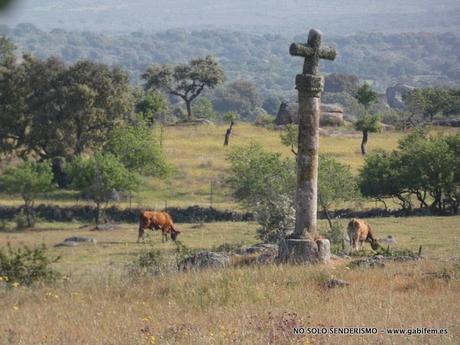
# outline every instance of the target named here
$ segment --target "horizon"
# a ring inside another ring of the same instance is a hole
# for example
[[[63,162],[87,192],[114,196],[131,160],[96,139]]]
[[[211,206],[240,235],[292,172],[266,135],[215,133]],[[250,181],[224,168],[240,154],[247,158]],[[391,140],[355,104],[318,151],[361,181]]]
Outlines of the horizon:
[[[90,31],[116,33],[139,31],[149,33],[175,29],[196,30],[209,29],[213,30],[222,29],[262,34],[271,33],[286,35],[295,35],[316,26],[326,35],[347,35],[363,32],[397,33],[402,32],[451,32],[460,34],[460,4],[453,0],[444,0],[435,4],[427,0],[417,1],[413,0],[402,3],[392,0],[383,3],[373,0],[343,1],[333,0],[325,4],[318,0],[301,1],[297,0],[288,0],[281,3],[274,0],[254,0],[249,2],[238,0],[229,3],[222,0],[201,0],[194,2],[187,0],[173,0],[159,7],[157,1],[135,0],[127,4],[119,0],[101,0],[94,2],[83,0],[72,1],[64,0],[45,0],[38,3],[31,0],[17,0],[13,6],[0,16],[0,23],[12,26],[22,23],[30,23],[43,30],[61,29],[75,31]],[[131,18],[136,18],[136,23],[132,22]]]

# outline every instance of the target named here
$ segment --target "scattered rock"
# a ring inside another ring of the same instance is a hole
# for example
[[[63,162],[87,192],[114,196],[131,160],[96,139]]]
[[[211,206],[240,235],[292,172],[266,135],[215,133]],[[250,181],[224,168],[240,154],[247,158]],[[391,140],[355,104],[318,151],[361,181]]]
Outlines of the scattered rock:
[[[320,109],[320,126],[338,126],[343,125],[344,121],[344,111],[342,107],[336,104],[321,104]],[[282,102],[281,104],[275,121],[276,125],[286,125],[292,123],[298,123],[298,103],[294,102]]]
[[[364,259],[360,259],[354,260],[349,263],[348,267],[353,268],[370,268],[381,267],[385,267],[385,264],[382,259],[377,256],[376,257],[372,257]]]
[[[331,258],[330,241],[327,239],[319,239],[315,241],[318,247],[318,258],[319,262],[324,263],[325,263],[329,262]]]
[[[68,241],[64,241],[62,242],[57,244],[53,247],[74,247],[79,245],[79,243],[78,242]]]
[[[278,252],[271,252],[267,251],[257,256],[256,261],[257,264],[266,264],[275,262]]]
[[[276,253],[278,252],[278,245],[274,244],[264,243],[260,243],[262,244],[258,244],[251,246],[245,246],[237,250],[237,253],[243,255],[261,253],[273,252]]]
[[[119,227],[115,224],[108,223],[104,224],[100,224],[95,227],[89,230],[92,231],[109,231],[117,229]]]
[[[179,269],[184,271],[202,269],[213,267],[214,268],[227,266],[230,260],[229,256],[225,254],[207,251],[203,251],[191,255],[185,258],[179,265]]]
[[[420,256],[409,256],[405,255],[407,256],[402,256],[388,257],[385,259],[399,262],[418,261],[422,259],[422,257]]]
[[[77,246],[81,244],[87,243],[96,244],[97,240],[93,238],[89,237],[86,237],[75,236],[67,238],[62,242],[57,244],[56,243],[55,247],[72,247]]]
[[[403,100],[404,95],[414,89],[414,87],[400,83],[394,86],[390,87],[387,88],[386,93],[387,102],[390,107],[400,109],[405,109],[406,106]]]
[[[338,287],[342,287],[350,285],[350,283],[346,281],[341,279],[332,278],[324,282],[323,286],[326,288],[330,288],[329,289]]]

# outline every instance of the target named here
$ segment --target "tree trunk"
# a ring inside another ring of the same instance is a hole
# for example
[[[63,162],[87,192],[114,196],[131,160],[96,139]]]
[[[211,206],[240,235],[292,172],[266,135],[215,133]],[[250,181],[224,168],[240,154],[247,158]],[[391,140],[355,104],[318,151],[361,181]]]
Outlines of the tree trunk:
[[[27,225],[29,228],[33,226],[34,225],[33,218],[33,202],[29,201],[31,200],[26,200],[25,203],[25,211],[27,223]]]
[[[192,112],[192,102],[189,100],[185,100],[187,110],[188,120],[191,120],[193,115]]]
[[[333,228],[333,226],[331,218],[329,213],[327,209],[328,208],[323,207],[323,210],[326,216],[327,220],[329,224],[330,230],[334,229]]]
[[[376,200],[382,202],[384,205],[385,211],[388,211],[388,208],[386,203],[385,200],[384,200],[381,198],[376,198]]]
[[[229,128],[227,130],[225,136],[224,142],[224,146],[228,146],[229,142],[229,139],[232,133],[232,128],[234,124],[234,122],[232,121]]]
[[[367,149],[366,147],[368,140],[368,131],[363,131],[363,136],[361,146],[361,151],[362,155],[365,155],[367,153]]]
[[[99,225],[100,219],[100,209],[101,205],[98,203],[96,203],[96,212],[95,217],[96,225]]]

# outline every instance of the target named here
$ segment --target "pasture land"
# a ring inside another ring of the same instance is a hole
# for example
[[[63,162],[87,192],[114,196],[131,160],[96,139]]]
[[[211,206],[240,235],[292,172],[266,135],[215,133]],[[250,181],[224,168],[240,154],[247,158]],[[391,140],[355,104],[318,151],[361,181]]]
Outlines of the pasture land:
[[[137,225],[124,223],[116,230],[105,232],[92,232],[79,224],[59,223],[40,224],[40,228],[19,232],[0,232],[0,247],[8,242],[13,246],[46,243],[50,248],[50,254],[63,256],[55,268],[68,277],[53,285],[30,288],[0,286],[0,344],[78,345],[83,344],[271,344],[451,344],[457,344],[460,336],[460,263],[458,255],[460,247],[459,217],[414,217],[410,218],[377,218],[370,221],[379,238],[391,234],[397,237],[399,247],[415,250],[422,244],[427,259],[420,262],[386,264],[388,267],[364,270],[348,269],[345,261],[335,260],[331,264],[313,267],[278,265],[240,267],[184,273],[165,272],[158,275],[139,275],[130,270],[139,254],[149,248],[160,250],[165,260],[174,261],[176,246],[170,242],[161,244],[159,232],[152,233],[148,244],[136,244]],[[256,242],[256,223],[208,223],[204,224],[179,224],[181,242],[191,249],[211,249],[223,244],[251,244]],[[360,336],[294,336],[291,329],[296,326],[335,327],[349,326],[376,327],[416,327],[447,328],[450,334],[442,336],[389,336],[384,334]],[[98,244],[66,248],[50,247],[66,238],[73,235],[92,236],[98,240]],[[351,286],[333,289],[324,288],[324,282],[332,277],[348,280]],[[447,273],[452,279],[443,279]]]
[[[223,147],[223,141],[227,125],[205,126],[169,126],[164,128],[162,143],[166,156],[175,168],[175,174],[167,181],[151,178],[145,178],[140,191],[133,196],[132,205],[137,206],[160,209],[165,206],[165,200],[171,207],[186,207],[192,205],[209,206],[211,183],[213,183],[213,206],[220,209],[234,209],[238,207],[225,184],[229,165],[225,158],[227,153],[236,145],[247,145],[251,143],[260,143],[265,149],[280,153],[286,157],[292,157],[291,150],[280,143],[280,131],[257,127],[251,124],[239,122],[234,128],[229,147]],[[332,154],[342,162],[350,165],[355,174],[363,163],[363,158],[360,152],[361,133],[342,128],[338,130],[328,129],[330,133],[321,137],[320,152]],[[369,142],[369,151],[380,149],[390,150],[396,148],[398,140],[404,135],[399,132],[387,132],[378,134],[371,134]],[[36,204],[43,203],[66,205],[76,205],[76,194],[72,192],[59,191],[37,201]],[[23,202],[14,196],[0,195],[0,205],[19,205]],[[128,201],[123,201],[120,206],[128,206]]]

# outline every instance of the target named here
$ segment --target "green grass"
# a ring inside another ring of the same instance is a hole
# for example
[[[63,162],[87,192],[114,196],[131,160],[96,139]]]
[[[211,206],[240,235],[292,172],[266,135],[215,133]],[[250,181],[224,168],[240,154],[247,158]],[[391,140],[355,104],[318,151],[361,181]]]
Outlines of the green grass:
[[[176,248],[172,241],[162,243],[160,233],[148,231],[148,245],[136,243],[137,237],[137,224],[120,224],[117,229],[110,231],[90,231],[92,226],[84,227],[80,224],[72,223],[40,223],[37,227],[29,230],[0,232],[0,248],[9,243],[13,246],[46,244],[53,256],[62,256],[61,260],[56,264],[56,268],[65,273],[72,272],[77,275],[84,274],[96,266],[102,268],[120,267],[133,261],[138,254],[147,247],[153,246],[167,256],[173,256]],[[418,250],[419,246],[423,246],[423,254],[433,258],[458,256],[460,249],[460,217],[411,217],[409,218],[377,218],[368,220],[377,236],[383,238],[389,235],[395,236],[398,242],[396,248],[406,248],[414,251]],[[257,224],[253,222],[220,222],[216,223],[192,224],[178,224],[178,228],[182,231],[179,240],[188,247],[194,250],[211,249],[225,243],[230,244],[253,244],[257,242],[256,233]],[[94,237],[99,242],[95,245],[83,245],[76,247],[54,248],[53,246],[68,237],[76,235]],[[321,219],[319,226],[321,230],[327,229],[327,223]],[[342,223],[345,228],[348,220],[343,219]]]
[[[292,157],[290,149],[282,145],[279,136],[281,131],[262,128],[246,123],[238,123],[234,128],[229,147],[223,147],[223,140],[227,125],[185,127],[177,126],[165,127],[163,146],[168,160],[175,166],[176,173],[166,181],[153,178],[146,178],[139,191],[132,200],[132,206],[162,209],[167,201],[168,206],[177,207],[185,207],[196,204],[205,207],[210,206],[210,184],[213,183],[213,206],[220,209],[239,208],[231,196],[231,192],[225,185],[229,165],[225,158],[228,152],[236,145],[247,145],[251,143],[259,143],[268,150],[280,153],[287,157]],[[329,134],[322,136],[320,142],[320,152],[333,154],[342,162],[350,165],[355,174],[363,163],[363,158],[359,150],[361,137],[360,133],[342,129],[338,131],[328,130]],[[402,137],[402,133],[394,132],[372,134],[369,141],[369,151],[380,149],[390,150],[396,148],[398,140]],[[57,192],[45,198],[38,199],[36,203],[56,204],[69,206],[77,204],[74,192]],[[0,205],[19,205],[23,202],[16,196],[0,195]],[[120,206],[128,206],[128,201],[122,201]],[[92,203],[80,200],[79,205]]]

